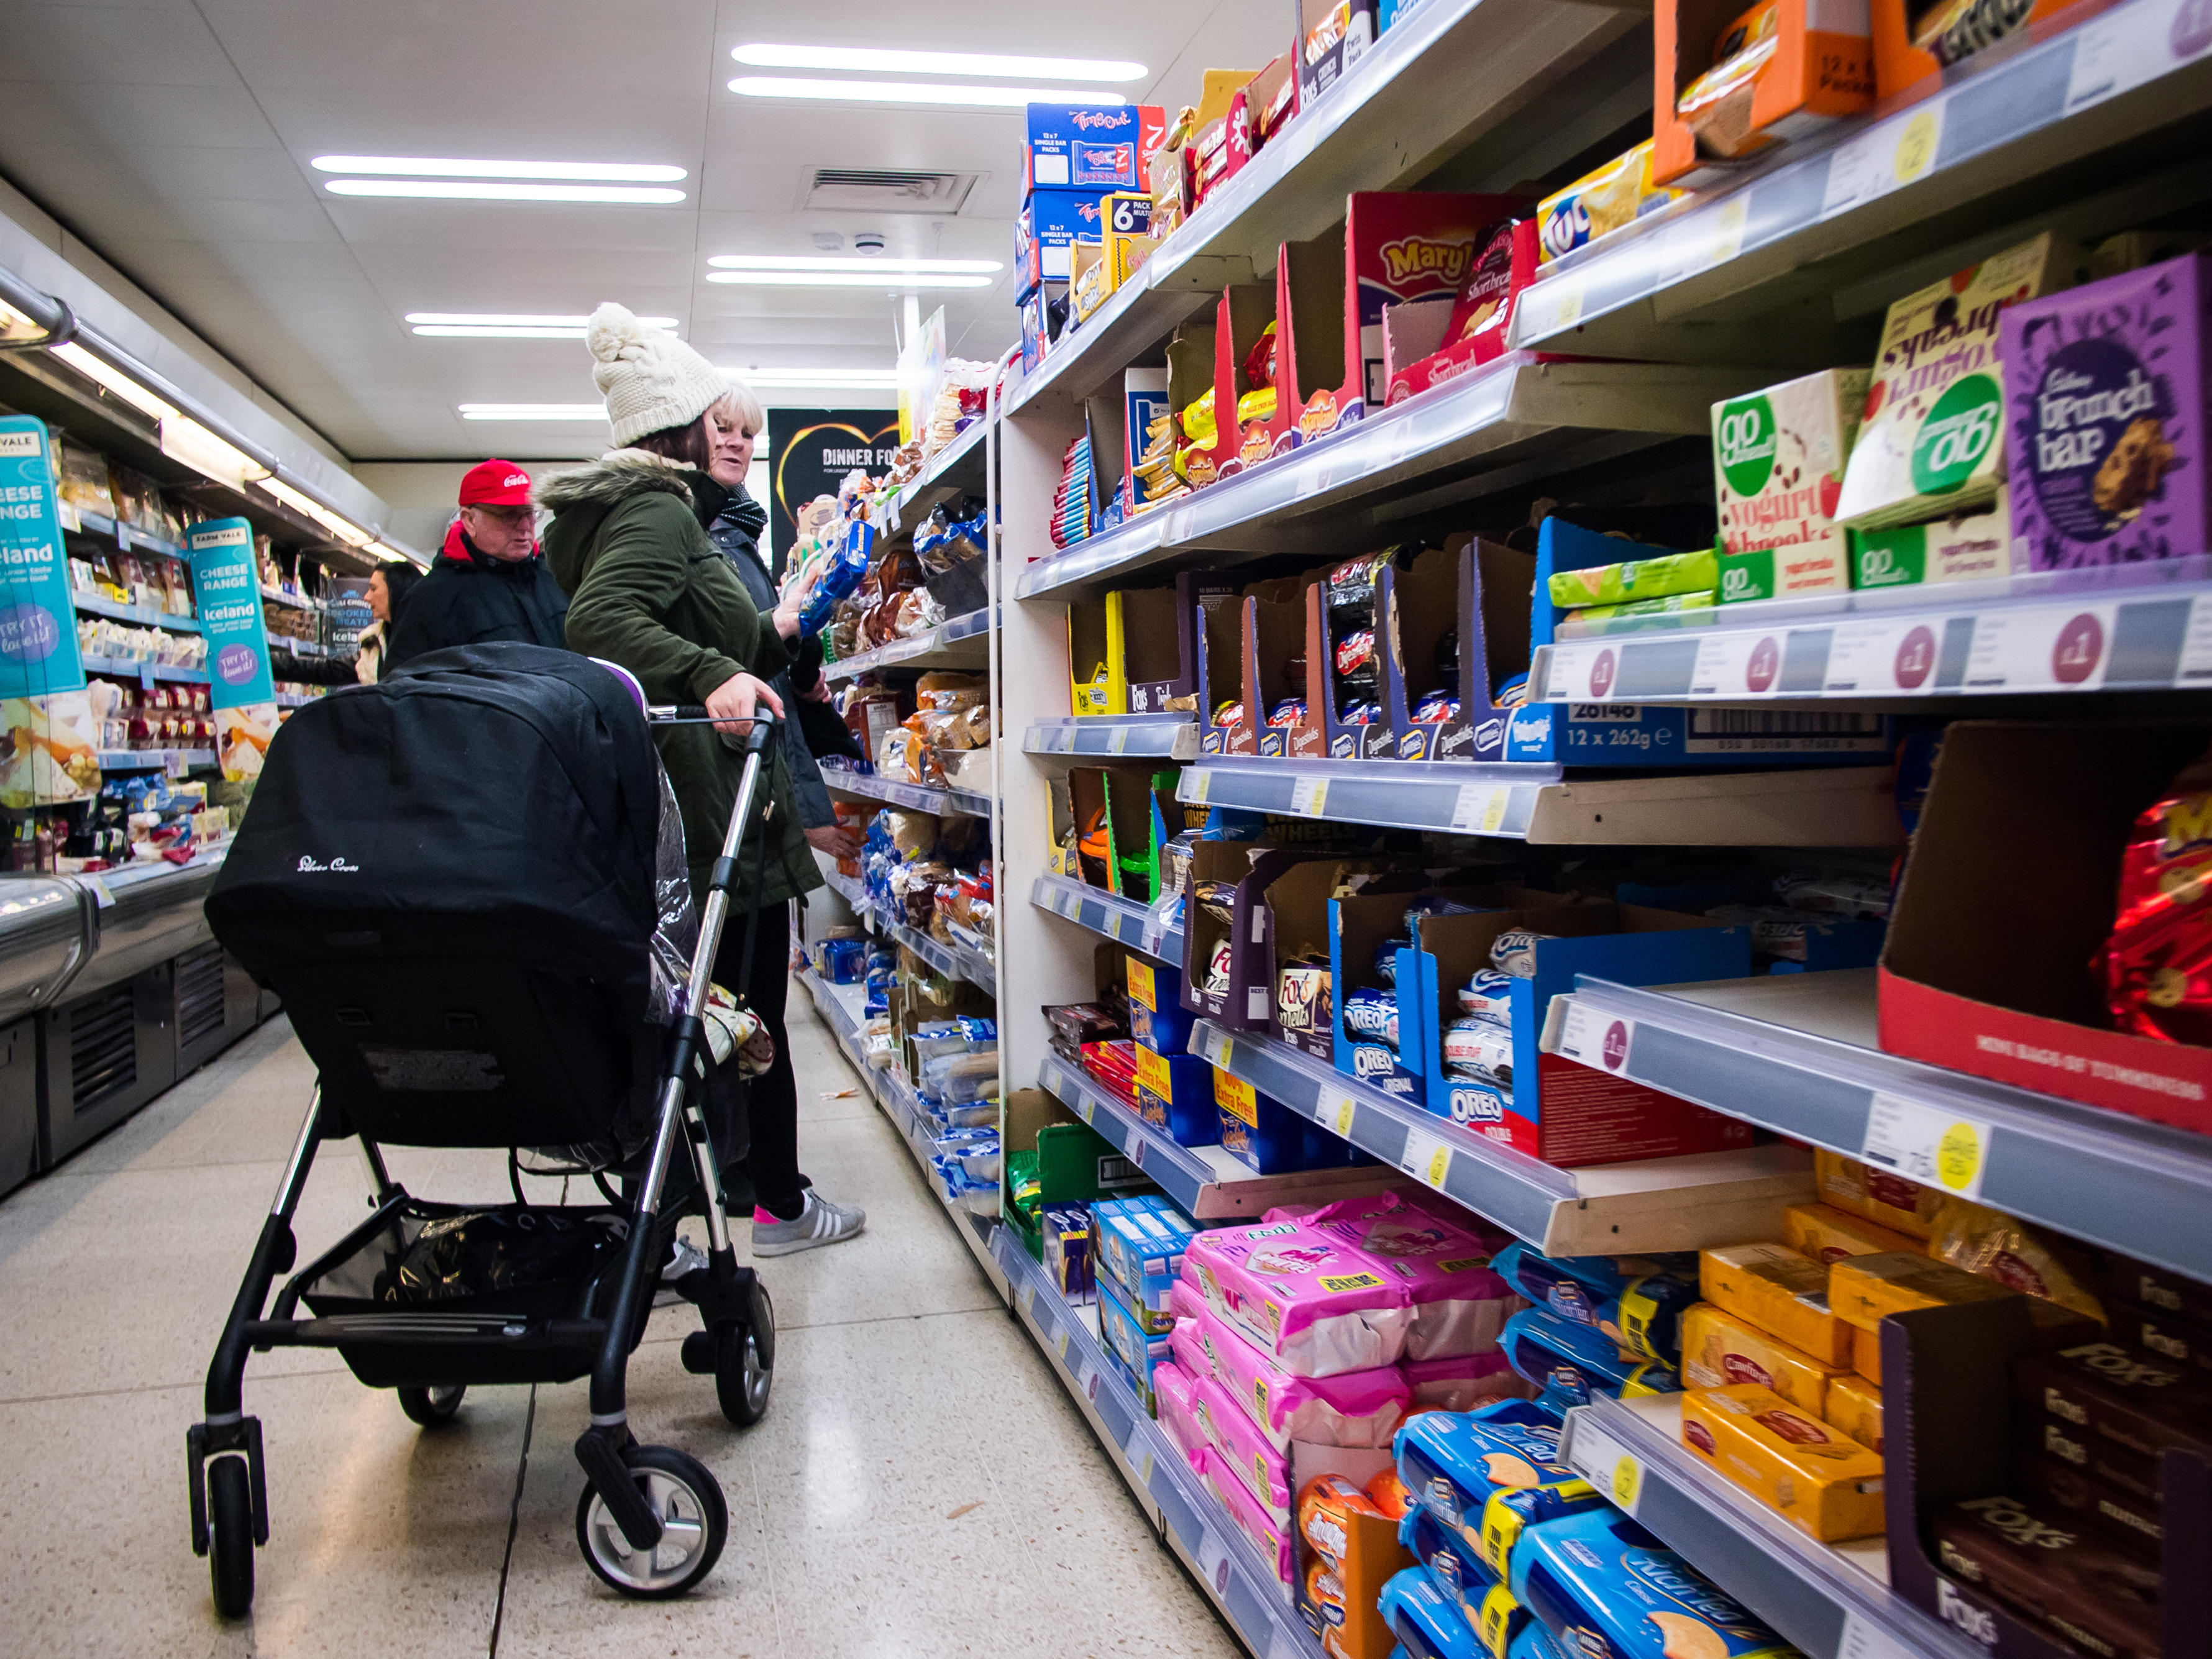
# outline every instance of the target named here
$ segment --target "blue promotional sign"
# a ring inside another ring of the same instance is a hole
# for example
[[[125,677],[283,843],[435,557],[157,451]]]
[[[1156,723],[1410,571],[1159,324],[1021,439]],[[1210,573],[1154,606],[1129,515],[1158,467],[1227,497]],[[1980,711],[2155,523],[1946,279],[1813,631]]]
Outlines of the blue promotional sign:
[[[0,697],[15,698],[82,690],[88,684],[78,647],[65,550],[58,515],[47,430],[41,420],[21,416],[0,418]]]
[[[207,661],[212,706],[216,710],[275,702],[275,690],[251,526],[245,518],[229,518],[197,525],[187,532],[186,544],[202,629],[207,641]]]

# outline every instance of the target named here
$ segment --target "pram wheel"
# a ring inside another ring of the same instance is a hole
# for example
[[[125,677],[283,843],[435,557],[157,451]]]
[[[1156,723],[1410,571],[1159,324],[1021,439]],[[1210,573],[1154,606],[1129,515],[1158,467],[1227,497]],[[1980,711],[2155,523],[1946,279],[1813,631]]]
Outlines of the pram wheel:
[[[402,1410],[411,1421],[428,1430],[449,1425],[458,1413],[465,1393],[465,1384],[428,1387],[400,1387],[396,1390]]]
[[[772,1379],[772,1368],[763,1361],[760,1340],[750,1325],[726,1327],[716,1340],[714,1376],[719,1405],[728,1421],[738,1427],[751,1427],[765,1415]]]
[[[664,1528],[661,1540],[649,1552],[634,1549],[595,1486],[587,1484],[580,1497],[576,1516],[577,1539],[589,1565],[604,1581],[624,1595],[640,1599],[670,1599],[686,1593],[711,1571],[726,1541],[727,1516],[723,1493],[711,1473],[690,1455],[669,1447],[638,1447],[624,1455],[624,1462]]]
[[[255,1567],[248,1465],[245,1457],[234,1455],[216,1458],[207,1466],[210,1534],[209,1556],[213,1601],[219,1616],[227,1619],[241,1619],[250,1611],[254,1595]]]

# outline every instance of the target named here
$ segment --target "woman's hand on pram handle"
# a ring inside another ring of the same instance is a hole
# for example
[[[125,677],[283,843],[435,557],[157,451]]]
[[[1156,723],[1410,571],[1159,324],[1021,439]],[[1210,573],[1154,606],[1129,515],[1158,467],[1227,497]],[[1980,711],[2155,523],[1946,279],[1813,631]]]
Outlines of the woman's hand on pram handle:
[[[739,672],[720,684],[706,698],[705,710],[720,732],[743,737],[750,732],[757,708],[763,703],[779,720],[785,714],[780,697],[765,682],[750,674]]]

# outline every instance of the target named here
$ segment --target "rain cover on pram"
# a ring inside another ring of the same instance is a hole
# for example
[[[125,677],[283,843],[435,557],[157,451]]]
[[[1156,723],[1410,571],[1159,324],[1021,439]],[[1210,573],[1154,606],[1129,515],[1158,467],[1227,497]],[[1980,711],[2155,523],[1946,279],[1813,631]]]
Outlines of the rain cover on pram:
[[[659,1030],[679,1000],[696,933],[680,820],[638,703],[617,678],[573,653],[501,642],[445,650],[410,659],[375,685],[342,689],[295,712],[272,744],[252,803],[206,905],[216,935],[259,981],[276,990],[344,1126],[401,1144],[510,1146],[590,1144],[649,1113],[661,1049]]]

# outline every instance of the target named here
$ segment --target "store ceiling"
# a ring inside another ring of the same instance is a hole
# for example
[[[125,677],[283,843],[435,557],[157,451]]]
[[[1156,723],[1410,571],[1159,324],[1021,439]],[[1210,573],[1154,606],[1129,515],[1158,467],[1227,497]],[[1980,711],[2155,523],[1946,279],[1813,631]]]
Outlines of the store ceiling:
[[[404,319],[410,312],[581,314],[605,298],[678,320],[680,333],[726,367],[889,368],[901,301],[885,289],[738,289],[705,282],[714,254],[818,254],[817,233],[881,232],[888,256],[1006,259],[1018,197],[1018,111],[952,111],[745,99],[728,91],[733,46],[755,41],[1134,59],[1151,76],[1116,89],[1172,107],[1194,99],[1206,67],[1258,67],[1290,29],[1291,0],[1124,0],[1111,8],[1013,8],[973,0],[926,9],[868,0],[828,8],[692,0],[166,0],[88,4],[0,1],[0,173],[222,351],[354,460],[576,456],[602,446],[604,427],[462,421],[462,403],[579,403],[594,397],[581,342],[416,337]],[[310,158],[331,154],[653,163],[684,167],[685,200],[671,206],[356,199],[330,194]],[[957,216],[802,210],[820,167],[927,169],[983,174]],[[991,288],[922,295],[924,314],[941,299],[956,355],[994,357],[1016,338],[1010,272]],[[781,392],[769,404],[851,403],[854,398]]]

